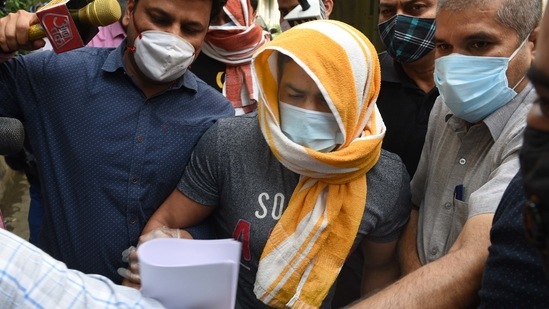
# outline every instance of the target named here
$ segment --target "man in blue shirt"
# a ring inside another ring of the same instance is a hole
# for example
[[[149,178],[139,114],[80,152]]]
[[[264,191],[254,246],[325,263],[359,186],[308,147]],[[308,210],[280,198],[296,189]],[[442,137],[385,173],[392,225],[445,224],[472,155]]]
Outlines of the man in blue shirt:
[[[55,258],[80,271],[104,275],[116,282],[122,281],[115,270],[123,266],[120,253],[126,248],[136,244],[142,228],[155,210],[175,188],[197,140],[217,119],[233,115],[234,111],[229,102],[219,93],[205,84],[187,69],[198,53],[210,21],[225,3],[221,0],[129,0],[125,12],[130,19],[127,38],[117,49],[83,48],[60,54],[45,52],[15,58],[0,64],[0,115],[23,119],[36,156],[43,190],[45,216],[40,241],[41,247]],[[28,25],[39,22],[35,14],[19,11],[0,20],[0,56],[22,49],[36,49],[45,45],[42,40],[28,41]],[[167,50],[173,51],[168,58]]]

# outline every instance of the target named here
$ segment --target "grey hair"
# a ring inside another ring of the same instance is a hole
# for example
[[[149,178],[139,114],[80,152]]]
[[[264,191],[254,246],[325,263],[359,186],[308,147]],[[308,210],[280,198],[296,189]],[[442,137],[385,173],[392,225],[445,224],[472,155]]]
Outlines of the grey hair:
[[[526,39],[535,28],[539,25],[542,14],[542,0],[502,0],[495,19],[501,24],[507,27],[514,29],[520,42]],[[438,0],[437,15],[440,10],[460,11],[464,9],[478,7],[490,3],[495,0]]]

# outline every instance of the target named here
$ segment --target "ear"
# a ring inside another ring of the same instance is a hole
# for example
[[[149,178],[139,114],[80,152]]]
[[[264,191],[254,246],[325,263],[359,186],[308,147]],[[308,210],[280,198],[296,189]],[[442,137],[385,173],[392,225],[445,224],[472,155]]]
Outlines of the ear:
[[[537,40],[539,36],[540,28],[539,26],[533,30],[529,36],[528,41],[532,43],[532,49],[531,51],[532,55],[532,59],[536,58],[535,57],[535,53],[537,46]]]
[[[333,4],[334,6],[333,0],[325,0],[324,3],[325,4],[327,17],[329,18],[330,15],[333,9]]]
[[[134,9],[135,5],[135,4],[134,0],[128,0],[126,7],[125,12],[123,12],[123,19],[126,18],[130,19],[130,14],[133,14]],[[126,24],[125,26],[127,26]]]
[[[127,28],[129,24],[130,20],[130,18],[128,14],[123,14],[125,15],[121,18],[120,22],[124,30],[127,31]]]

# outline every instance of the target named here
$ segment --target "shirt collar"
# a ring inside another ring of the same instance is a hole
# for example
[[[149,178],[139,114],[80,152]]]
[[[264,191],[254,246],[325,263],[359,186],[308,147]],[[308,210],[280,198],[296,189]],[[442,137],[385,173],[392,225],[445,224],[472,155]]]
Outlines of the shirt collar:
[[[408,76],[400,63],[396,61],[385,51],[378,54],[380,60],[381,74],[381,78],[382,82],[386,82],[399,84],[403,87],[416,90],[425,93],[417,85],[415,81]],[[435,86],[428,92],[431,93],[437,90]]]
[[[116,49],[112,50],[106,59],[101,69],[106,72],[113,73],[118,70],[122,70],[125,72],[123,56],[126,48],[126,40],[124,40]],[[179,89],[183,87],[190,90],[194,91],[196,93],[198,89],[197,77],[191,72],[188,69],[183,76],[178,79],[171,89]]]
[[[120,22],[116,22],[104,27],[107,28],[109,30],[113,38],[117,38],[120,37],[124,38],[126,37],[126,33],[122,26]]]
[[[517,109],[520,104],[524,102],[528,95],[533,89],[532,85],[529,82],[522,91],[513,98],[510,102],[503,106],[487,117],[484,121],[489,129],[494,140],[498,138],[511,117]]]
[[[487,127],[494,141],[497,140],[510,119],[521,103],[522,104],[533,90],[532,84],[528,83],[525,88],[506,104],[491,114],[482,121]],[[465,128],[474,125],[464,120],[456,117],[451,113],[448,113],[445,118],[449,126],[453,128],[456,132]]]
[[[382,81],[386,82],[397,83],[402,83],[402,77],[401,79],[402,74],[399,74],[398,69],[402,70],[401,65],[397,62],[385,51],[378,54],[380,61],[380,65],[382,69],[381,72],[382,72],[381,77]]]

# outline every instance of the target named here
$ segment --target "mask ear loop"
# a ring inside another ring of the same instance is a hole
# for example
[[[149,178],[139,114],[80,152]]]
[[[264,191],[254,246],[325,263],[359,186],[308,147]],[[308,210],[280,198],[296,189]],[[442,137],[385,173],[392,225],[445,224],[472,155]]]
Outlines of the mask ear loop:
[[[512,54],[509,58],[509,62],[513,59],[524,46],[527,41],[528,41],[529,37],[528,36]],[[525,73],[522,77],[511,89],[514,91],[517,86],[524,80],[526,76],[526,71]]]
[[[142,39],[142,32],[138,30],[137,29],[135,21],[135,17],[134,11],[131,12],[132,16],[132,20],[134,27],[138,33],[139,40],[140,39]],[[127,45],[126,48],[129,52],[135,52],[136,50],[135,44],[135,40],[134,39],[133,46],[131,46]]]
[[[516,55],[524,46],[527,41],[528,41],[529,37],[528,37],[524,40],[523,40],[519,47],[515,50],[509,58],[509,61],[511,61]]]

